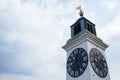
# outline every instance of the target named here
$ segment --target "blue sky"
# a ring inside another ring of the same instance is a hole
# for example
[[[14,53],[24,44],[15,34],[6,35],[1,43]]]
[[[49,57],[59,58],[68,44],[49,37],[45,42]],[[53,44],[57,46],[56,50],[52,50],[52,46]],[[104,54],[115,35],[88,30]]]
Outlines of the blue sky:
[[[120,57],[119,59],[120,53],[119,47],[120,45],[120,11],[120,1],[118,0],[84,0],[0,0],[0,80],[65,80],[65,76],[66,72],[65,73],[66,57],[66,52],[61,48],[70,37],[70,30],[69,26],[73,24],[79,17],[78,13],[75,9],[77,6],[82,5],[83,10],[85,14],[84,16],[95,24],[96,24],[96,26],[98,37],[100,37],[103,41],[109,45],[108,49],[106,51],[107,62],[108,62],[111,80],[119,80],[120,72]]]

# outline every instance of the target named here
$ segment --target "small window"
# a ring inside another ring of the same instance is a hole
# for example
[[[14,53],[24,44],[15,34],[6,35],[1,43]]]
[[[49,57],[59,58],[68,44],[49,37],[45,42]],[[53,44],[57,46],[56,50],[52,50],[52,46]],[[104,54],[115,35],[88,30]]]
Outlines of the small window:
[[[75,24],[74,31],[74,35],[78,34],[81,30],[80,25],[81,24],[77,24],[76,26]]]
[[[94,33],[93,28],[91,24],[87,23],[86,28],[89,32]]]
[[[93,28],[91,24],[90,27],[90,32],[93,33]]]

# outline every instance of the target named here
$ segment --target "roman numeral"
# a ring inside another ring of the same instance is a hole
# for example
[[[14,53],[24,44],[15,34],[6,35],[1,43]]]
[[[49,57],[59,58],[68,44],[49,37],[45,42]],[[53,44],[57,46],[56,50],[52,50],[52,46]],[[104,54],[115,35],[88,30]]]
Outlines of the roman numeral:
[[[78,49],[77,49],[73,52],[76,54],[78,54]]]
[[[75,71],[75,76],[78,76],[79,74],[79,72],[77,71]]]
[[[69,68],[67,69],[70,74],[72,70],[71,67],[67,67]]]
[[[81,49],[79,49],[78,53],[79,51],[79,55],[81,53]]]
[[[68,63],[67,66],[67,68],[71,66],[72,64],[73,63]]]
[[[81,74],[83,72],[84,71],[80,68],[79,70]]]
[[[82,53],[82,57],[83,56],[86,54],[84,50]]]
[[[73,76],[75,75],[74,71],[71,71],[70,75],[71,73],[71,76]]]
[[[85,67],[88,65],[86,63],[82,63],[82,66]]]
[[[84,58],[83,56],[83,61],[86,61],[87,60],[87,56],[85,56]]]

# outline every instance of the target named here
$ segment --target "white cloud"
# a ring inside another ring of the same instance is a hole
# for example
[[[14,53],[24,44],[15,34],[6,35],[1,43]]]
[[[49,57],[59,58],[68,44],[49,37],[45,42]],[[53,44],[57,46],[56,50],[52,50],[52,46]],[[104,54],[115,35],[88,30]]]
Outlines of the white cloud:
[[[24,74],[24,70],[25,71],[31,70],[28,72],[32,72],[29,74],[37,75],[35,76],[40,78],[38,79],[47,80],[53,80],[55,77],[56,75],[56,80],[63,80],[65,77],[65,71],[64,69],[65,65],[63,64],[65,60],[65,55],[67,54],[62,54],[62,49],[61,49],[63,41],[62,42],[64,35],[63,37],[63,32],[64,32],[66,28],[64,25],[66,25],[68,26],[71,21],[73,19],[69,20],[66,16],[64,19],[60,18],[62,16],[59,14],[63,14],[64,17],[66,15],[69,13],[70,9],[70,7],[68,11],[62,6],[60,5],[56,6],[60,9],[60,11],[55,7],[56,5],[54,7],[49,6],[49,8],[41,8],[40,5],[36,5],[32,3],[25,3],[23,4],[19,1],[14,0],[11,2],[8,1],[6,7],[8,11],[4,11],[0,14],[3,20],[4,17],[6,24],[4,29],[3,27],[4,33],[4,38],[7,43],[10,45],[6,47],[8,48],[3,51],[8,50],[8,52],[12,49],[13,52],[15,56],[13,57],[14,61],[11,64],[12,68],[14,67],[14,69],[13,69],[16,73],[17,75],[17,72],[20,72]],[[32,78],[31,77],[23,76],[18,76],[9,74],[7,75],[3,75],[0,77],[4,80],[20,80],[32,80]],[[17,45],[17,47],[13,48],[10,47],[14,45]],[[19,53],[18,51],[17,53],[14,49],[18,48]],[[65,15],[64,16],[64,11],[65,13]],[[11,67],[9,68],[10,70],[11,68]],[[67,21],[67,25],[66,23]],[[62,58],[62,62],[61,60]]]
[[[111,80],[113,79],[115,80],[119,80],[120,73],[119,75],[120,69],[119,70],[120,64],[113,64],[115,65],[111,66],[111,70],[110,68],[111,74],[110,72],[111,76],[110,74]],[[114,74],[112,74],[113,72]],[[114,73],[114,72],[115,72],[116,73]]]
[[[117,3],[116,1],[111,1],[107,0],[106,2],[105,0],[103,4],[110,10],[114,9],[116,7]]]
[[[0,80],[34,80],[34,78],[29,76],[22,75],[10,74],[0,74]]]
[[[0,11],[4,8],[6,4],[4,0],[0,0]]]
[[[111,22],[110,22],[104,27],[100,30],[99,29],[98,34],[101,38],[105,40],[109,40],[112,39],[113,36],[120,34],[120,15],[119,15]]]

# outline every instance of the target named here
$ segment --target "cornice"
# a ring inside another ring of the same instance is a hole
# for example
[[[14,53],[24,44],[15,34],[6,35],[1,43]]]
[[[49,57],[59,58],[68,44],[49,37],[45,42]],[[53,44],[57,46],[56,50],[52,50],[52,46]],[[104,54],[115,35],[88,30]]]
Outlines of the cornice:
[[[104,50],[109,46],[106,44],[99,38],[93,34],[86,30],[84,30],[78,34],[67,41],[67,42],[62,48],[66,50],[67,51],[76,46],[86,41],[90,42],[91,43]]]

